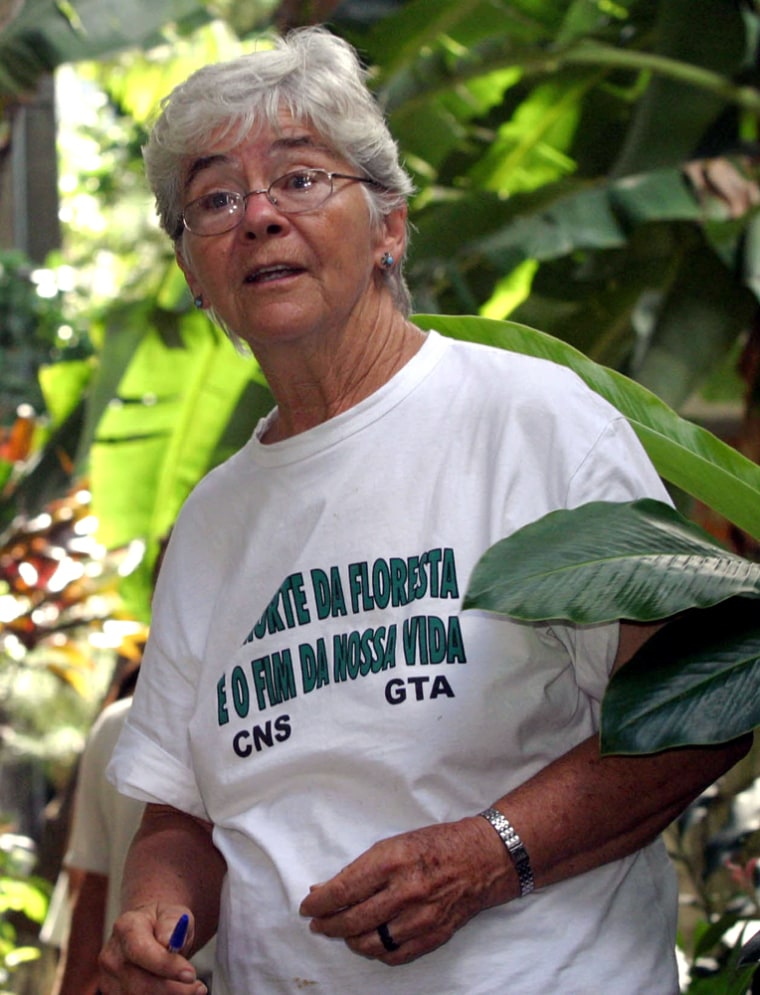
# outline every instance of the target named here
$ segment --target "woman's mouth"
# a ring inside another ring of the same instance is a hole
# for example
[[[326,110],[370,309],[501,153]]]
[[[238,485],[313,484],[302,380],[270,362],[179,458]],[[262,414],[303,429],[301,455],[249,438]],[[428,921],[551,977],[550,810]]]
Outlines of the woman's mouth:
[[[288,277],[297,275],[304,270],[299,267],[282,264],[272,264],[274,265],[261,267],[251,271],[246,276],[244,281],[246,284],[270,282]]]

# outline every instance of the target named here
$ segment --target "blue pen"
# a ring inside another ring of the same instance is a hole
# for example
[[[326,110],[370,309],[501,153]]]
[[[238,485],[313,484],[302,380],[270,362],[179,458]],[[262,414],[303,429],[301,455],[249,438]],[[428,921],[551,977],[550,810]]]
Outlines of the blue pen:
[[[167,948],[169,952],[175,953],[180,951],[184,945],[189,924],[189,915],[183,914],[178,920],[171,935]]]

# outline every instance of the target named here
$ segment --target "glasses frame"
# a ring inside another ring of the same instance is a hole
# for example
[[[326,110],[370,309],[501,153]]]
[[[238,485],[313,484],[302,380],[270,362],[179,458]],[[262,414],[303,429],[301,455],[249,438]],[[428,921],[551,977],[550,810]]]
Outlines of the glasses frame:
[[[379,187],[377,181],[367,177],[326,170],[321,168],[305,168],[289,171],[275,178],[267,188],[254,189],[242,194],[237,191],[220,188],[214,193],[223,193],[240,198],[241,211],[230,215],[234,222],[230,226],[216,232],[196,232],[188,223],[185,212],[208,194],[195,199],[186,206],[181,215],[181,223],[183,228],[198,237],[212,237],[227,233],[238,227],[244,220],[249,198],[256,195],[264,195],[276,210],[288,216],[306,214],[317,210],[335,194],[333,179],[343,179]],[[271,192],[273,187],[285,179],[302,173],[319,174],[329,179],[329,190],[325,197],[318,204],[299,210],[291,210],[283,209]]]

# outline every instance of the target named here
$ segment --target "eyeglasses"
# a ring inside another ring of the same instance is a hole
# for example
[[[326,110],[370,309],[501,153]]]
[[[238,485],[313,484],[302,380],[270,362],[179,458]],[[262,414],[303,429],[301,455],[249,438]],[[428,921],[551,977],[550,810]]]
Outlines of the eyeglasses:
[[[186,206],[182,215],[182,223],[187,230],[198,236],[211,236],[225,233],[235,228],[243,221],[249,197],[262,194],[282,213],[292,215],[305,213],[319,209],[334,193],[333,179],[343,179],[378,186],[375,180],[364,177],[326,171],[321,169],[309,169],[290,172],[278,177],[265,189],[253,190],[244,194],[230,190],[214,190],[191,202]]]

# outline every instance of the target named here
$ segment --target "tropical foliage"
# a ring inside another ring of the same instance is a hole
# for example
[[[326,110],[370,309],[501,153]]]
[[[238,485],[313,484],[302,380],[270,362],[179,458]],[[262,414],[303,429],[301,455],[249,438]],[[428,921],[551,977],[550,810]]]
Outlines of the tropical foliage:
[[[37,959],[40,954],[39,948],[31,943],[26,944],[20,943],[18,920],[27,925],[39,926],[44,918],[47,908],[50,889],[47,882],[32,874],[35,858],[33,841],[29,838],[6,832],[0,835],[0,995],[10,995],[12,975],[22,966]]]

